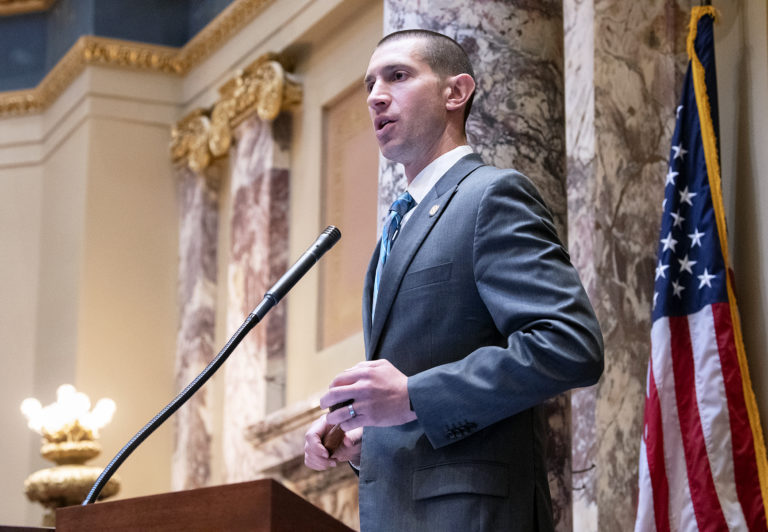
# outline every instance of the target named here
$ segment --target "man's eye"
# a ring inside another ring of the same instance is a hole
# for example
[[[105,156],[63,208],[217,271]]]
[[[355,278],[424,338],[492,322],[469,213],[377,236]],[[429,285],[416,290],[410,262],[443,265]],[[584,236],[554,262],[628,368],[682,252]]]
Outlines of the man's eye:
[[[405,72],[395,72],[393,75],[393,79],[397,81],[405,80],[406,76]]]

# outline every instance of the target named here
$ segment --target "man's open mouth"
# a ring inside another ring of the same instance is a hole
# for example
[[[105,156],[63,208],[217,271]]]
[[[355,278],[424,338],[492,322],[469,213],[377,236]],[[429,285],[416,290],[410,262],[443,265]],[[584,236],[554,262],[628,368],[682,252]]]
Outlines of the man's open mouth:
[[[387,124],[395,122],[393,121],[395,120],[387,119],[386,118],[379,121],[378,120],[377,126],[377,130],[380,130],[384,128]]]

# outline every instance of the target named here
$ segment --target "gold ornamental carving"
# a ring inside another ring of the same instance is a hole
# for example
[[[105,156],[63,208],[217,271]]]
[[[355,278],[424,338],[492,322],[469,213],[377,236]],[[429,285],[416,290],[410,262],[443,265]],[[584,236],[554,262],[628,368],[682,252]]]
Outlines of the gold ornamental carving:
[[[171,47],[141,45],[138,43],[128,42],[98,37],[85,37],[83,38],[82,59],[83,64],[98,64],[111,66],[176,74],[180,74],[183,70],[175,49]]]
[[[34,89],[0,92],[0,116],[30,114],[40,112],[52,104],[56,99],[88,65],[98,65],[184,76],[229,40],[275,0],[235,0],[183,47],[169,47],[95,36],[81,36],[64,56]],[[47,9],[54,0],[0,0],[0,15],[22,13],[10,9],[23,9],[27,11]]]
[[[274,120],[281,111],[300,103],[302,94],[300,86],[291,74],[287,73],[275,54],[266,54],[255,61],[221,86],[219,90],[220,98],[209,110],[197,109],[181,120],[172,130],[171,151],[173,161],[178,164],[184,164],[194,171],[199,172],[206,168],[213,159],[226,155],[232,143],[234,129],[247,118],[255,113],[261,120],[268,121]]]
[[[16,15],[36,12],[48,10],[54,2],[56,0],[0,0],[0,16]]]
[[[195,172],[200,172],[210,164],[211,156],[208,145],[209,141],[210,121],[203,110],[196,110],[177,124],[172,131],[171,152],[173,161],[185,160],[187,165]]]
[[[35,89],[0,93],[0,116],[7,115],[27,114],[41,111],[47,107],[68,87],[87,65],[100,65],[175,74],[182,74],[183,70],[175,48],[143,44],[100,37],[82,36],[40,83]]]

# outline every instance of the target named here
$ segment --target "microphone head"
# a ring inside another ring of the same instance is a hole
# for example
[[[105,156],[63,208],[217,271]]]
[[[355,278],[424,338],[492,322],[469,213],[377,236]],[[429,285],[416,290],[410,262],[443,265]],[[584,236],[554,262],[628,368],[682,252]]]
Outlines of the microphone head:
[[[339,229],[333,225],[329,225],[321,234],[321,238],[325,234],[330,239],[329,244],[329,248],[336,244],[341,238],[341,233]]]
[[[288,292],[294,285],[321,257],[327,251],[340,240],[341,234],[338,228],[329,225],[317,238],[307,251],[294,263],[272,287],[265,295],[265,302],[269,296],[272,305],[265,307],[260,306],[253,312],[259,315],[259,319]]]
[[[308,254],[314,257],[315,262],[339,241],[341,237],[341,233],[339,229],[334,226],[329,225],[317,238],[307,251]]]

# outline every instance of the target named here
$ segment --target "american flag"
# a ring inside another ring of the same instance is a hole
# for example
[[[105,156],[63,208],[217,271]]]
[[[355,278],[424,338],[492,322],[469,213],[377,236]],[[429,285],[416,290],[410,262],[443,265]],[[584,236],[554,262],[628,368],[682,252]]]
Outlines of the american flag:
[[[768,471],[765,448],[754,396],[751,388],[729,267],[718,157],[718,121],[713,36],[713,7],[694,7],[692,13],[688,46],[689,61],[669,157],[654,283],[651,337],[651,358],[648,369],[643,432],[640,451],[638,508],[635,531],[766,530],[765,506]]]

